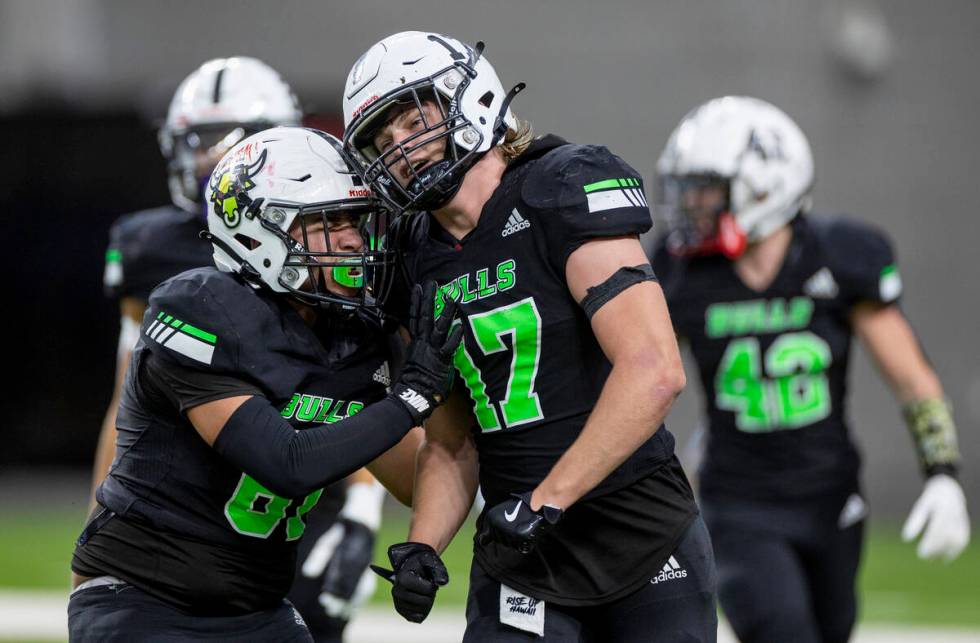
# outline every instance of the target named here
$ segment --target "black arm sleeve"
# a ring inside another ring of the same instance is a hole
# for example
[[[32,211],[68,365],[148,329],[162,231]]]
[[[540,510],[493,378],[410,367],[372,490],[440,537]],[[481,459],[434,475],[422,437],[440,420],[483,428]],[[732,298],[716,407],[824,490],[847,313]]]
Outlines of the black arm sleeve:
[[[390,398],[386,398],[339,422],[296,430],[263,397],[253,397],[240,406],[224,425],[213,446],[217,452],[273,492],[287,498],[298,498],[343,478],[369,463],[399,442],[413,426],[412,418],[402,403]]]

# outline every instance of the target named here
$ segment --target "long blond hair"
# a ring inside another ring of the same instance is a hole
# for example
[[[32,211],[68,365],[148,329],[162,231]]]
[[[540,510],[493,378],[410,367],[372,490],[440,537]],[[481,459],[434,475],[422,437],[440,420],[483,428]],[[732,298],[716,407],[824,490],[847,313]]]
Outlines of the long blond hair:
[[[531,124],[527,121],[516,119],[517,125],[516,129],[508,128],[503,140],[499,145],[502,154],[505,162],[510,163],[527,149],[533,138],[533,130]]]

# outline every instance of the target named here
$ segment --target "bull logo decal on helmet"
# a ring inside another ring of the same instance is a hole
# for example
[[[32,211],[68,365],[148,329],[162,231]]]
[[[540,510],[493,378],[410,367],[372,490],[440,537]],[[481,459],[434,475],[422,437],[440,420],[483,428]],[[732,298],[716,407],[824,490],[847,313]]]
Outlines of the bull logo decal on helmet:
[[[216,216],[221,217],[225,225],[229,228],[234,228],[238,226],[243,214],[250,218],[254,216],[253,199],[248,195],[248,191],[256,186],[252,179],[264,168],[267,156],[267,150],[263,150],[256,161],[249,164],[240,161],[242,154],[230,159],[231,168],[223,172],[215,171],[212,176],[211,188],[212,192],[211,199],[213,212]]]

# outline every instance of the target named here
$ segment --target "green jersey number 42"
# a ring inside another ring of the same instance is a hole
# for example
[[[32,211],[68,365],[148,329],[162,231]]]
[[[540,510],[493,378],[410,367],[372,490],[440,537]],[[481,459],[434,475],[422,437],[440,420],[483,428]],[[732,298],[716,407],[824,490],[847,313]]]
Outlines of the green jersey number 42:
[[[783,334],[776,339],[762,356],[758,338],[746,337],[730,341],[718,367],[715,382],[717,408],[736,413],[736,425],[739,430],[753,433],[800,428],[814,423],[828,416],[831,411],[831,398],[828,381],[825,372],[832,362],[831,348],[823,339],[808,331]]]

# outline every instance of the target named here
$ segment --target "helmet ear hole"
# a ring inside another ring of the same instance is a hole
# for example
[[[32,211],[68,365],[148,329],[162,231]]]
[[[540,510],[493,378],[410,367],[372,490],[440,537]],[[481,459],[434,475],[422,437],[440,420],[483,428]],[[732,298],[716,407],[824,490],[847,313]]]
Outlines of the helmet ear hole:
[[[493,101],[494,97],[494,93],[491,91],[487,91],[482,95],[478,101],[483,107],[488,108],[490,107]]]
[[[241,233],[238,233],[233,236],[238,242],[250,250],[254,250],[261,246],[262,242],[252,237],[245,235]]]

